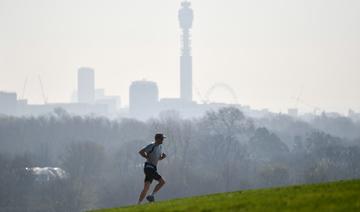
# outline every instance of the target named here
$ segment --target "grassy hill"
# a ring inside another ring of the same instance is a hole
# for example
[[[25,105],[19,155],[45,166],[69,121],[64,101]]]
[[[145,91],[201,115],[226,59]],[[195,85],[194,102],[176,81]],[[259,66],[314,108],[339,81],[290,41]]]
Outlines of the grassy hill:
[[[192,197],[159,202],[152,204],[144,204],[140,206],[132,206],[120,208],[96,210],[96,212],[119,212],[148,211],[347,211],[360,211],[360,180],[353,180],[349,181],[342,181],[330,183],[308,185],[294,186],[278,188],[241,191],[235,192],[214,194],[205,196]]]

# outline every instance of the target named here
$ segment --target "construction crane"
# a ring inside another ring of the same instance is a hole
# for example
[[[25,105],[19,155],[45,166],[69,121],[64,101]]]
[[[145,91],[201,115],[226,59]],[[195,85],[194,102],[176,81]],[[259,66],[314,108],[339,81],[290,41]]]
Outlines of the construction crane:
[[[42,82],[41,77],[42,76],[38,75],[39,83],[41,88],[43,100],[45,105],[46,104],[48,103],[47,98],[45,94],[44,87]]]
[[[24,99],[25,95],[25,93],[27,85],[28,80],[28,76],[27,76],[24,82],[23,88],[22,92],[21,99]]]

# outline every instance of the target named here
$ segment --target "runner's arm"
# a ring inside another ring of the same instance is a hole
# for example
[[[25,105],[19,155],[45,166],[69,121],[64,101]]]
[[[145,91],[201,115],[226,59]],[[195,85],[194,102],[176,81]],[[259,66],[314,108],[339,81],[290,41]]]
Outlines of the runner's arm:
[[[146,159],[148,158],[148,156],[145,150],[145,148],[144,148],[140,150],[139,153],[140,155]]]
[[[167,155],[164,153],[162,153],[160,157],[160,161],[161,160],[165,159]]]

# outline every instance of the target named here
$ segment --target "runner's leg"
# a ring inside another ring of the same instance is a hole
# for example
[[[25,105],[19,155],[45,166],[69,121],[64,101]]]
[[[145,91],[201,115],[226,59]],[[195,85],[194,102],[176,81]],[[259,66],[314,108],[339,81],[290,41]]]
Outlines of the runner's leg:
[[[140,194],[138,204],[140,204],[143,200],[145,197],[150,187],[151,182],[145,181],[144,183],[144,187],[141,193]]]
[[[151,195],[153,195],[159,191],[163,186],[165,184],[165,180],[161,177],[162,178],[158,179],[159,182],[155,187]]]

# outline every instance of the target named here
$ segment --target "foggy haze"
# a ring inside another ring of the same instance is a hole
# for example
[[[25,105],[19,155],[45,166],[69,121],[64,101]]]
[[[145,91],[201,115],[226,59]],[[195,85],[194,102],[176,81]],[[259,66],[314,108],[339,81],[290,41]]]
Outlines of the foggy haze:
[[[156,194],[156,200],[162,200],[214,193],[283,186],[319,183],[360,178],[360,0],[194,0],[190,2],[177,0],[75,0],[0,0],[0,211],[74,212],[136,204],[141,188],[145,192],[150,178],[155,177],[161,186],[164,182],[156,171],[157,167],[167,184]],[[144,147],[155,140],[157,145],[145,153]],[[166,138],[162,144],[157,133],[164,133]],[[158,158],[163,161],[156,167]],[[154,156],[149,156],[156,146]]]
[[[161,147],[168,157],[158,164],[159,173],[168,181],[165,186],[156,196],[157,200],[163,200],[204,194],[299,184],[307,184],[360,178],[360,122],[344,117],[332,117],[324,114],[309,121],[304,121],[284,115],[278,114],[258,119],[249,118],[238,109],[229,107],[208,113],[197,119],[183,119],[175,112],[164,112],[158,117],[145,122],[132,119],[122,119],[110,120],[104,117],[84,116],[71,116],[63,110],[58,110],[51,114],[39,117],[12,117],[0,116],[0,211],[21,212],[25,211],[34,212],[62,211],[70,212],[85,211],[91,209],[116,207],[135,204],[144,181],[143,166],[144,159],[137,153],[141,148],[153,141],[155,132],[163,132],[167,137]]]
[[[355,0],[269,0],[226,0],[222,1],[208,0],[194,0],[191,5],[195,12],[192,33],[192,40],[194,99],[200,102],[202,97],[213,84],[221,82],[230,85],[236,92],[239,103],[258,108],[268,108],[274,111],[284,111],[291,106],[306,111],[312,111],[316,107],[326,110],[345,113],[350,108],[359,111],[360,107],[359,78],[360,80],[360,40],[360,2]],[[15,91],[21,96],[25,80],[28,76],[28,85],[24,96],[31,103],[44,103],[37,77],[41,76],[49,102],[68,102],[72,93],[76,88],[76,74],[79,67],[86,66],[94,68],[96,72],[96,86],[106,88],[109,94],[121,96],[123,103],[128,105],[128,88],[132,81],[146,78],[158,82],[160,97],[179,97],[179,77],[178,73],[180,49],[180,31],[177,17],[180,1],[171,0],[141,1],[91,0],[63,1],[45,0],[0,0],[0,90]],[[233,102],[232,96],[226,91],[219,89],[210,98],[214,101]]]

